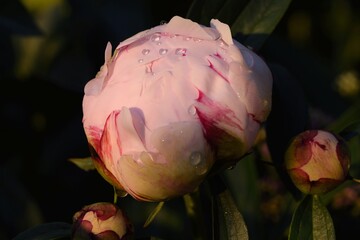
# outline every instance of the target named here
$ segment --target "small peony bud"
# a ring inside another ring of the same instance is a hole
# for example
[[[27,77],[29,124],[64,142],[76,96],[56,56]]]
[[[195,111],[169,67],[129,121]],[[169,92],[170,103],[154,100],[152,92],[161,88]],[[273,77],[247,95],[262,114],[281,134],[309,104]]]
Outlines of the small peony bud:
[[[111,203],[102,202],[84,206],[80,211],[76,212],[73,217],[73,231],[72,235],[74,240],[88,240],[118,240],[131,239],[133,228],[124,212],[115,205]]]
[[[344,140],[335,134],[326,131],[316,130],[308,130],[296,136],[291,142],[285,154],[285,165],[290,177],[297,188],[305,194],[321,194],[332,190],[343,182],[347,177],[350,165],[350,153]]]

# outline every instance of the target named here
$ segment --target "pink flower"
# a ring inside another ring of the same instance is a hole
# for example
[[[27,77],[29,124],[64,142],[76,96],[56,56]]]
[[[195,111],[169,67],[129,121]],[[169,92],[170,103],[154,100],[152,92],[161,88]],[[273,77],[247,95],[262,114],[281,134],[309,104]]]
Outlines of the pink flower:
[[[286,168],[292,180],[299,190],[307,194],[318,194],[325,193],[333,189],[347,179],[350,163],[350,153],[344,140],[338,136],[330,132],[318,130],[308,130],[298,135],[293,139],[288,148],[285,155],[285,162]]]
[[[79,211],[74,214],[73,221],[73,239],[93,239],[102,240],[115,239],[113,240],[130,239],[133,233],[133,228],[124,212],[120,210],[117,206],[111,203],[101,202],[99,203],[92,204],[84,207]]]
[[[272,76],[265,62],[257,55],[239,43],[232,39],[229,27],[214,18],[211,22],[211,27],[204,27],[190,20],[175,16],[170,22],[139,33],[119,44],[111,57],[111,44],[107,46],[105,53],[105,63],[96,77],[87,83],[83,103],[83,124],[97,168],[104,178],[117,188],[130,194],[138,200],[155,201],[165,200],[194,191],[204,179],[215,163],[217,169],[235,164],[242,156],[250,151],[262,122],[266,120],[271,108]]]

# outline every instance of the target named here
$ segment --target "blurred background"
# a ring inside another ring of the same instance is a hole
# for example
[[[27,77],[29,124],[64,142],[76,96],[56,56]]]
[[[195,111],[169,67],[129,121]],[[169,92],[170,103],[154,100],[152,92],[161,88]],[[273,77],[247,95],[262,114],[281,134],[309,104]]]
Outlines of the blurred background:
[[[192,1],[137,0],[0,0],[0,76],[1,148],[0,171],[0,239],[11,239],[19,233],[29,228],[45,222],[72,222],[72,215],[83,206],[98,201],[113,201],[113,188],[94,171],[85,172],[69,162],[69,158],[89,157],[89,152],[82,126],[82,101],[84,84],[95,76],[104,60],[104,52],[107,42],[111,42],[114,47],[127,38],[141,31],[168,21],[175,15],[185,17]],[[310,124],[312,128],[340,129],[353,120],[360,119],[360,2],[356,0],[298,0],[291,3],[287,12],[258,53],[270,64],[282,65],[296,80],[308,105]],[[141,228],[147,216],[155,205],[151,203],[141,203],[127,197],[120,200],[119,205],[124,207],[133,221],[139,238],[153,235],[170,239],[191,239],[190,225],[181,199],[175,199],[168,202],[149,228]],[[282,221],[280,216],[288,210],[282,208],[284,201],[290,201],[284,188],[274,175],[271,181],[261,174],[254,181],[260,186],[261,198],[256,208],[260,209],[261,221],[265,226],[263,239],[281,239],[289,221],[289,215]],[[349,224],[360,225],[360,187],[349,185],[336,193],[328,205],[334,217],[335,228],[340,239],[350,239],[349,235],[358,230],[350,231]],[[247,168],[246,160],[231,171],[228,179],[236,182],[238,168]],[[358,176],[359,148],[354,147],[354,174]],[[238,196],[239,206],[247,219],[251,212]],[[243,187],[247,192],[247,183],[243,182],[238,188],[239,193]],[[266,146],[260,157],[267,159]],[[271,230],[271,226],[279,226],[279,231]],[[359,140],[352,144],[358,146]]]

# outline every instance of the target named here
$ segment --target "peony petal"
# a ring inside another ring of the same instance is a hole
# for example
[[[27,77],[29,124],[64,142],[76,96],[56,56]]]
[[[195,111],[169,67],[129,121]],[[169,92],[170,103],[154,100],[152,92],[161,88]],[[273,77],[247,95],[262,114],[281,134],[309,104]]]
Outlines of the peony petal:
[[[100,157],[104,163],[106,168],[110,170],[113,174],[114,172],[114,166],[116,166],[116,162],[121,158],[122,152],[120,138],[118,134],[118,124],[117,120],[119,117],[120,111],[113,111],[108,117],[105,124],[103,134],[101,138],[100,145],[101,150],[99,156],[100,154]]]
[[[112,46],[110,42],[108,42],[105,50],[105,57],[104,55],[105,59],[105,63],[106,63],[111,59],[112,53]]]
[[[228,25],[221,22],[217,19],[212,19],[210,22],[211,27],[215,28],[215,29],[220,33],[221,37],[225,43],[229,45],[233,44],[233,41],[231,31],[229,26]]]
[[[159,151],[151,153],[143,151],[140,155],[140,162],[128,155],[124,155],[119,162],[120,175],[127,191],[136,199],[148,201],[160,201],[194,191],[197,186],[205,177],[211,168],[214,162],[213,156],[209,147],[205,139],[203,138],[201,125],[197,122],[182,122],[172,124],[155,130],[151,138]]]
[[[122,155],[127,154],[138,153],[144,151],[145,151],[144,143],[142,141],[134,125],[133,116],[131,112],[128,107],[123,107],[120,112],[119,116],[116,120],[118,128],[114,130],[117,131],[120,137],[124,141],[121,141],[121,145]],[[133,115],[137,118],[139,116],[137,115]],[[136,121],[138,125],[139,120],[136,120]]]
[[[86,96],[94,96],[98,95],[101,91],[103,86],[104,78],[105,77],[97,77],[91,80],[85,85],[84,92]]]
[[[198,103],[195,105],[199,118],[202,123],[205,130],[205,134],[209,142],[216,148],[221,149],[222,152],[219,152],[219,158],[227,159],[228,160],[232,158],[241,156],[245,154],[245,151],[247,151],[249,146],[245,141],[244,131],[244,127],[246,124],[241,121],[230,108],[224,106],[219,103],[214,101],[208,97],[203,93],[199,90],[199,98],[197,99]]]
[[[85,95],[89,96],[93,95],[94,96],[98,95],[102,90],[104,86],[105,79],[108,73],[108,68],[107,64],[111,58],[112,52],[112,47],[110,42],[108,42],[105,51],[105,62],[101,68],[100,69],[95,78],[91,80],[86,84],[84,89]]]
[[[190,36],[194,38],[197,38],[205,40],[212,40],[216,39],[217,36],[211,32],[204,30],[206,29],[195,22],[194,22],[188,19],[184,19],[184,18],[177,16],[175,16],[165,25],[164,30],[166,32],[182,35],[185,36]]]
[[[253,115],[255,121],[264,122],[271,110],[271,91],[268,90],[272,88],[272,75],[269,69],[263,60],[254,53],[247,49],[243,49],[242,53],[245,57],[239,62],[231,62],[229,66],[229,78],[230,84],[240,99],[245,105],[248,113]]]

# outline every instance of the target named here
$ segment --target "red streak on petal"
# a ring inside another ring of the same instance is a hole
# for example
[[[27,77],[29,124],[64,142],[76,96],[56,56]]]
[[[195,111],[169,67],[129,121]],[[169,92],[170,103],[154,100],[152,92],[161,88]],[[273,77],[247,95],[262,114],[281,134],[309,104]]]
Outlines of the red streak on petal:
[[[117,117],[120,113],[120,111],[113,111],[108,117],[106,121],[103,134],[100,141],[101,147],[101,153],[100,157],[104,160],[105,159],[112,159],[113,157],[112,155],[113,147],[117,148],[121,156],[122,152],[120,140],[117,129],[118,129],[116,121]],[[116,144],[113,143],[115,137]],[[116,149],[113,151],[117,151]]]
[[[98,219],[104,221],[116,215],[117,210],[115,206],[110,204],[104,204],[96,207],[96,209],[93,209]]]
[[[323,151],[327,150],[326,145],[324,145],[316,141],[312,141],[314,140],[310,141],[310,142],[319,147],[323,150],[325,150]]]
[[[314,142],[314,138],[317,134],[317,130],[310,130],[312,131],[307,131],[303,133],[296,138],[294,147],[295,149],[295,156],[297,163],[298,161],[299,166],[302,166],[308,163],[308,162],[312,157],[313,153],[312,144]]]
[[[90,126],[87,128],[87,132],[88,136],[87,137],[90,144],[98,151],[100,147],[100,141],[103,131],[103,130],[98,127],[94,126]]]
[[[212,56],[214,56],[222,60],[224,60],[224,59],[217,51],[217,53]]]
[[[336,146],[336,152],[337,158],[341,165],[343,170],[344,175],[345,177],[348,173],[349,168],[351,159],[350,158],[351,155],[349,150],[347,146],[345,141],[337,137],[338,142],[339,141]]]
[[[208,58],[209,66],[209,67],[214,71],[222,78],[227,82],[229,82],[229,81],[220,71],[216,69],[210,60]]]
[[[232,110],[215,102],[208,97],[202,92],[199,89],[199,95],[197,101],[205,106],[201,107],[196,107],[197,112],[200,120],[205,128],[206,132],[205,134],[207,138],[212,139],[226,135],[230,134],[225,131],[225,130],[218,127],[218,123],[224,123],[224,124],[238,129],[243,130],[240,124],[240,121]],[[206,108],[205,111],[202,107]]]
[[[83,220],[80,224],[80,227],[83,231],[84,229],[87,233],[91,233],[93,228],[93,226],[91,222],[87,220]]]
[[[262,122],[260,120],[256,119],[256,118],[255,114],[253,114],[249,113],[249,117],[250,115],[253,120],[254,121],[258,123],[260,125]]]

